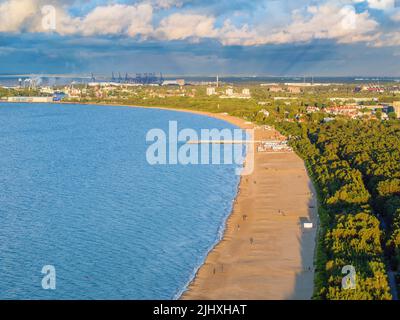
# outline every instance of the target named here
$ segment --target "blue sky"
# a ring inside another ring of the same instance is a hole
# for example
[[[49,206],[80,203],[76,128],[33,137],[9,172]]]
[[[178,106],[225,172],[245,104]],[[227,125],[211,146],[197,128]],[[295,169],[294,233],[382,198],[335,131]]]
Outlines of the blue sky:
[[[167,74],[226,75],[256,75],[387,76],[400,76],[400,0],[221,0],[217,1],[205,0],[80,0],[0,0],[0,73],[75,73],[148,72],[155,71]]]

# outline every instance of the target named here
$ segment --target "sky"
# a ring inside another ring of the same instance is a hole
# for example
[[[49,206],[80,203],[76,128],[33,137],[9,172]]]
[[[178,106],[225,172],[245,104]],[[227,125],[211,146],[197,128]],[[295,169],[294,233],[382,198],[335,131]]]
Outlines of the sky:
[[[86,73],[109,74],[113,71],[118,73],[155,72],[186,75],[310,76],[400,76],[400,0],[112,0],[0,0],[0,74],[38,73],[43,74],[81,74]]]

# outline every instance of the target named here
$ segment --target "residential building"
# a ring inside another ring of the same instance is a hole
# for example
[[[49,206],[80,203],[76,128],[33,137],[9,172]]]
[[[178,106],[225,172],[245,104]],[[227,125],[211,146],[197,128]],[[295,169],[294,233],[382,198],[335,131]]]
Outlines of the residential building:
[[[245,87],[242,91],[242,94],[245,95],[250,96],[250,89],[246,88]]]
[[[208,87],[207,90],[207,95],[209,96],[214,95],[216,94],[216,90],[215,87]]]
[[[233,88],[229,88],[227,89],[226,90],[226,95],[228,96],[232,96],[234,93]]]

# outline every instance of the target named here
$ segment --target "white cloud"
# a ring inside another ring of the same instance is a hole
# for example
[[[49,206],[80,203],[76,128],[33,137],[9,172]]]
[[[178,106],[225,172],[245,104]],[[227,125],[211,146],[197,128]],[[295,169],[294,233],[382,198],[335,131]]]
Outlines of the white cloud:
[[[153,30],[152,22],[153,14],[153,9],[151,5],[147,3],[132,5],[125,5],[117,4],[105,6],[99,6],[94,9],[85,16],[81,17],[72,17],[66,12],[62,1],[50,0],[7,0],[0,4],[0,32],[19,32],[25,30],[31,32],[43,32],[42,22],[43,14],[41,10],[44,5],[53,5],[56,11],[56,32],[63,35],[69,34],[94,35],[125,34],[131,36],[150,34]]]
[[[78,23],[78,32],[84,35],[96,35],[119,34],[127,34],[131,36],[135,36],[152,32],[152,19],[153,11],[151,6],[147,4],[141,4],[136,6],[130,5],[114,5],[98,7],[93,10],[85,17],[79,21],[75,21],[74,23]]]
[[[292,17],[292,21],[286,26],[269,30],[264,30],[260,29],[252,30],[247,26],[240,28],[236,28],[229,24],[224,26],[220,36],[223,43],[230,44],[255,45],[260,44],[278,44],[302,42],[308,42],[314,39],[334,39],[341,43],[348,43],[372,40],[376,35],[378,23],[369,16],[368,12],[357,13],[352,6],[339,7],[334,4],[328,3],[319,7],[315,6],[308,7],[306,12],[294,11]]]
[[[395,6],[395,1],[397,0],[353,0],[354,3],[366,3],[371,9],[384,10],[393,9]]]
[[[375,41],[368,44],[371,46],[376,47],[391,47],[400,46],[400,32],[398,31],[393,31],[395,32],[383,33],[382,33],[379,38]]]
[[[70,15],[67,11],[66,1],[50,0],[0,0],[0,32],[16,32],[24,30],[32,32],[43,32],[41,21],[41,6],[49,3],[55,5],[57,14],[56,25],[56,32],[62,35],[81,35],[85,36],[108,35],[123,35],[142,39],[199,41],[204,38],[216,39],[224,45],[238,45],[251,46],[255,45],[309,42],[315,39],[330,39],[342,43],[369,42],[376,39],[380,34],[378,30],[379,25],[368,12],[356,12],[352,5],[356,2],[367,2],[362,0],[327,0],[325,3],[295,10],[287,23],[272,27],[247,23],[235,24],[235,17],[222,19],[211,15],[201,14],[195,11],[189,12],[182,11],[173,13],[166,16],[155,26],[153,17],[156,11],[168,14],[167,8],[180,7],[189,0],[143,0],[139,3],[130,5],[120,4],[113,4],[96,7],[85,15],[76,17]],[[368,0],[369,6],[373,8],[386,8],[391,5],[391,0]],[[390,45],[388,39],[384,38],[379,40],[380,45]],[[392,18],[400,20],[400,15]]]
[[[375,9],[385,10],[389,9],[393,9],[395,5],[395,0],[369,0],[367,1],[370,8]]]
[[[170,40],[182,40],[190,38],[193,40],[197,40],[201,38],[214,38],[219,34],[215,28],[215,18],[202,15],[194,14],[187,14],[175,13],[163,19],[160,23],[154,35],[156,37],[161,39]]]
[[[37,5],[35,1],[29,0],[10,0],[0,4],[0,32],[17,32],[24,28],[29,19],[35,15],[37,11]]]

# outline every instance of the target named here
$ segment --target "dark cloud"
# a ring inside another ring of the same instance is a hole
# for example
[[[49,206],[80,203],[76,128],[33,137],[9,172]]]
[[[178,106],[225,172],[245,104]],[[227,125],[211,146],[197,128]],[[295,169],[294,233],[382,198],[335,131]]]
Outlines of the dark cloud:
[[[206,41],[196,44],[181,41],[165,42],[145,42],[139,43],[133,40],[120,37],[98,37],[86,38],[27,34],[23,35],[8,35],[0,38],[0,68],[3,73],[102,73],[107,74],[113,71],[134,72],[158,71],[163,73],[186,74],[229,74],[288,75],[349,75],[381,76],[385,75],[400,76],[400,71],[398,58],[392,48],[368,48],[363,44],[342,46],[328,41],[322,41],[301,45],[273,45],[252,47],[232,46],[224,46],[215,41]]]

